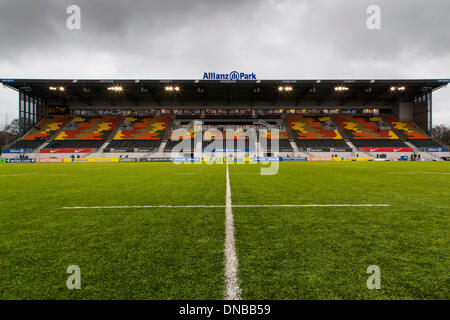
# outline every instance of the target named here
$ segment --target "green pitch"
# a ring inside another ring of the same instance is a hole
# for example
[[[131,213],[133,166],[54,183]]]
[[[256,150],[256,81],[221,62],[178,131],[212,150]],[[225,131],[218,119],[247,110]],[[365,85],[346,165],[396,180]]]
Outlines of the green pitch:
[[[223,299],[225,291],[224,258],[226,165],[177,165],[169,163],[64,163],[58,164],[0,164],[0,299]],[[318,162],[314,163],[280,163],[278,175],[260,176],[260,165],[229,164],[229,172],[239,270],[238,277],[243,299],[448,299],[450,283],[450,164],[441,162],[347,162],[343,163]],[[365,271],[369,265],[378,265],[381,271],[381,290],[369,290],[365,284],[369,276]],[[66,285],[68,265],[78,265],[81,270],[81,289],[69,290]],[[251,207],[255,205],[290,205],[331,205],[340,204],[387,204],[387,207]],[[180,206],[159,208],[130,208],[130,206]],[[127,206],[127,208],[74,208]]]

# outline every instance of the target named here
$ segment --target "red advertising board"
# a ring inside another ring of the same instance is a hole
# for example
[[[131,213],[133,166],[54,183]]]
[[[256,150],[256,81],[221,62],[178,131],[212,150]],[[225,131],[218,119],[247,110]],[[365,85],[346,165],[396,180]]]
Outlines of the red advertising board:
[[[413,152],[413,148],[409,148],[405,147],[401,148],[389,148],[383,147],[385,148],[362,148],[362,151],[369,152]]]
[[[40,149],[40,153],[87,153],[94,152],[95,149],[91,148],[60,148],[58,149]]]

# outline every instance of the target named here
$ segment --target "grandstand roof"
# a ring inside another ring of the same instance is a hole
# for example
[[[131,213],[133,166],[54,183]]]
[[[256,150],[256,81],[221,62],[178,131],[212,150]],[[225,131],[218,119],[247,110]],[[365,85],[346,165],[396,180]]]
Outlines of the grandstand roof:
[[[44,99],[51,103],[62,103],[66,105],[77,104],[94,105],[100,102],[115,105],[145,105],[166,106],[170,105],[185,106],[205,106],[218,104],[231,106],[238,105],[256,106],[264,104],[294,106],[309,104],[318,106],[327,105],[344,106],[350,102],[366,106],[373,104],[382,104],[387,105],[399,101],[410,101],[417,97],[445,86],[449,83],[449,79],[398,79],[354,80],[348,79],[336,80],[186,80],[164,79],[157,80],[129,79],[92,79],[88,80],[56,79],[2,79],[1,82],[6,86],[29,95]],[[107,90],[112,86],[122,87],[121,91]],[[178,87],[179,91],[165,89]],[[293,89],[281,90],[280,88],[290,87]],[[345,90],[335,90],[340,87]],[[61,86],[64,90],[60,91]]]

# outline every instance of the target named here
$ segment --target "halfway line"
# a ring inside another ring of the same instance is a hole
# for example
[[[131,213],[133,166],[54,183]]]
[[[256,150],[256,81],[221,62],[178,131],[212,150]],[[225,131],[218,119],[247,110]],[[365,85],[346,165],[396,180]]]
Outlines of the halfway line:
[[[65,207],[60,208],[66,210],[77,209],[127,209],[154,208],[227,208],[227,205],[144,205],[142,206],[87,206]],[[271,204],[263,205],[265,204],[257,205],[259,204],[251,205],[232,205],[230,197],[230,208],[236,207],[237,208],[267,207],[390,207],[390,204],[305,204],[301,205],[291,204]]]
[[[238,279],[238,263],[237,256],[235,248],[235,240],[234,221],[232,211],[231,190],[229,176],[228,163],[227,161],[226,168],[226,207],[225,211],[226,215],[225,224],[225,248],[224,252],[225,256],[225,290],[226,288],[225,297],[226,300],[241,300],[241,290],[239,286]]]

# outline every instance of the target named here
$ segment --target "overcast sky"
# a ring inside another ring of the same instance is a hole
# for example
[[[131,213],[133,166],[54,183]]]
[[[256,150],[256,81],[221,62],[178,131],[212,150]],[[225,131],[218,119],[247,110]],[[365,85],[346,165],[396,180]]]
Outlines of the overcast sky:
[[[255,73],[259,79],[394,78],[450,78],[450,30],[449,26],[450,0],[229,0],[225,1],[203,0],[69,0],[0,0],[0,78],[181,78],[198,79],[205,71],[228,72],[235,70]],[[433,124],[444,123],[450,124],[450,88],[438,90],[433,96]],[[17,114],[17,95],[7,88],[0,88],[0,113]],[[381,8],[381,30],[370,30],[366,27],[367,7],[373,4]],[[66,8],[73,3],[81,8],[81,30],[68,30]]]

